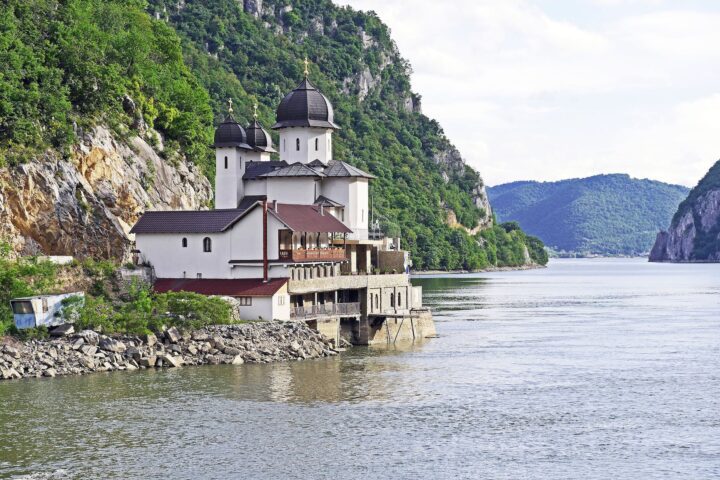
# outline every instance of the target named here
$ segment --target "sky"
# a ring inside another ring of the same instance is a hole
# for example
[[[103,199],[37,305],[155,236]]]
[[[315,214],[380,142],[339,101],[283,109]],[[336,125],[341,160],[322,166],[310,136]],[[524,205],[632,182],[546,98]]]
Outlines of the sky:
[[[480,171],[489,186],[516,180],[554,180],[606,173],[626,173],[636,177],[694,186],[720,156],[720,0],[343,0],[335,0],[361,10],[374,10],[389,27],[403,57],[413,65],[412,88],[422,96],[423,113],[438,120],[468,163]]]

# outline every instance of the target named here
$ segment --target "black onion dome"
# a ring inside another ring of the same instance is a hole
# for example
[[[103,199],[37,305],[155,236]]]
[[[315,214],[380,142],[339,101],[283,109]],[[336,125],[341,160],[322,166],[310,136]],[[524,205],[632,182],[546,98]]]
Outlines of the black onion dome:
[[[283,98],[276,112],[276,124],[271,128],[276,129],[291,127],[314,127],[336,129],[340,128],[334,122],[334,114],[332,106],[328,99],[313,86],[306,77],[301,84]]]
[[[263,129],[259,122],[255,119],[246,129],[247,137],[247,142],[249,146],[258,151],[269,152],[275,152],[272,146],[272,140],[270,135],[267,131]]]
[[[247,142],[247,136],[245,131],[241,125],[229,114],[224,121],[219,125],[215,132],[214,141],[214,148],[227,147],[235,147],[247,149],[251,149]]]

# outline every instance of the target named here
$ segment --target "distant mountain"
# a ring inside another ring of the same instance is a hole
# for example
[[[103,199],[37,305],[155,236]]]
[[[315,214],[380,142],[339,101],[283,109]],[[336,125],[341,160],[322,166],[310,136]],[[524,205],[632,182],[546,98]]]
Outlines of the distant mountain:
[[[718,161],[678,207],[668,231],[661,231],[657,236],[656,242],[650,254],[650,261],[691,262],[720,262],[720,161]]]
[[[527,232],[538,237],[553,250],[577,254],[604,255],[631,255],[646,254],[652,247],[657,231],[668,225],[678,204],[688,194],[689,188],[645,179],[636,179],[624,174],[613,174],[550,182],[519,181],[488,188],[489,198],[499,222],[516,221]]]

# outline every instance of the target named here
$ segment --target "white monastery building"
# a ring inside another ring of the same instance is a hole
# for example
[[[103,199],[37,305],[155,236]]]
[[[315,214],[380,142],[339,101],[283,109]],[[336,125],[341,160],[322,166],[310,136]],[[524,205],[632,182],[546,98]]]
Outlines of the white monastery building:
[[[379,234],[369,235],[369,184],[375,176],[333,157],[332,135],[340,127],[335,124],[332,104],[309,82],[306,78],[280,102],[273,127],[279,133],[279,147],[273,148],[271,137],[256,119],[245,128],[229,114],[216,130],[214,146],[216,154],[215,209],[196,211],[152,211],[144,213],[131,231],[135,236],[135,255],[139,263],[152,268],[155,291],[187,291],[235,298],[242,318],[249,320],[302,320],[332,338],[363,344],[390,340],[390,319],[394,320],[397,332],[416,338],[433,323],[428,311],[422,308],[422,291],[410,284],[408,253],[400,249],[400,239],[388,239]]]

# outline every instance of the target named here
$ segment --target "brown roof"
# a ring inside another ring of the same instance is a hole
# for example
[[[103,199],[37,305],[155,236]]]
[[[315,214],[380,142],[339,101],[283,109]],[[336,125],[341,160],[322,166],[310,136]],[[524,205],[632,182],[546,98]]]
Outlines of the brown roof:
[[[353,233],[350,229],[328,212],[321,214],[319,206],[311,205],[283,204],[278,203],[276,210],[271,209],[267,210],[292,230],[299,232],[322,232],[345,233]]]
[[[287,278],[271,279],[265,284],[262,279],[157,279],[153,288],[155,292],[162,293],[171,291],[176,292],[184,291],[189,292],[193,292],[205,295],[236,296],[267,297],[273,295],[287,283]]]
[[[243,199],[237,209],[223,209],[192,211],[152,211],[144,213],[132,229],[130,233],[151,234],[178,233],[218,233],[223,232],[230,228],[264,198],[259,196],[248,196]]]

